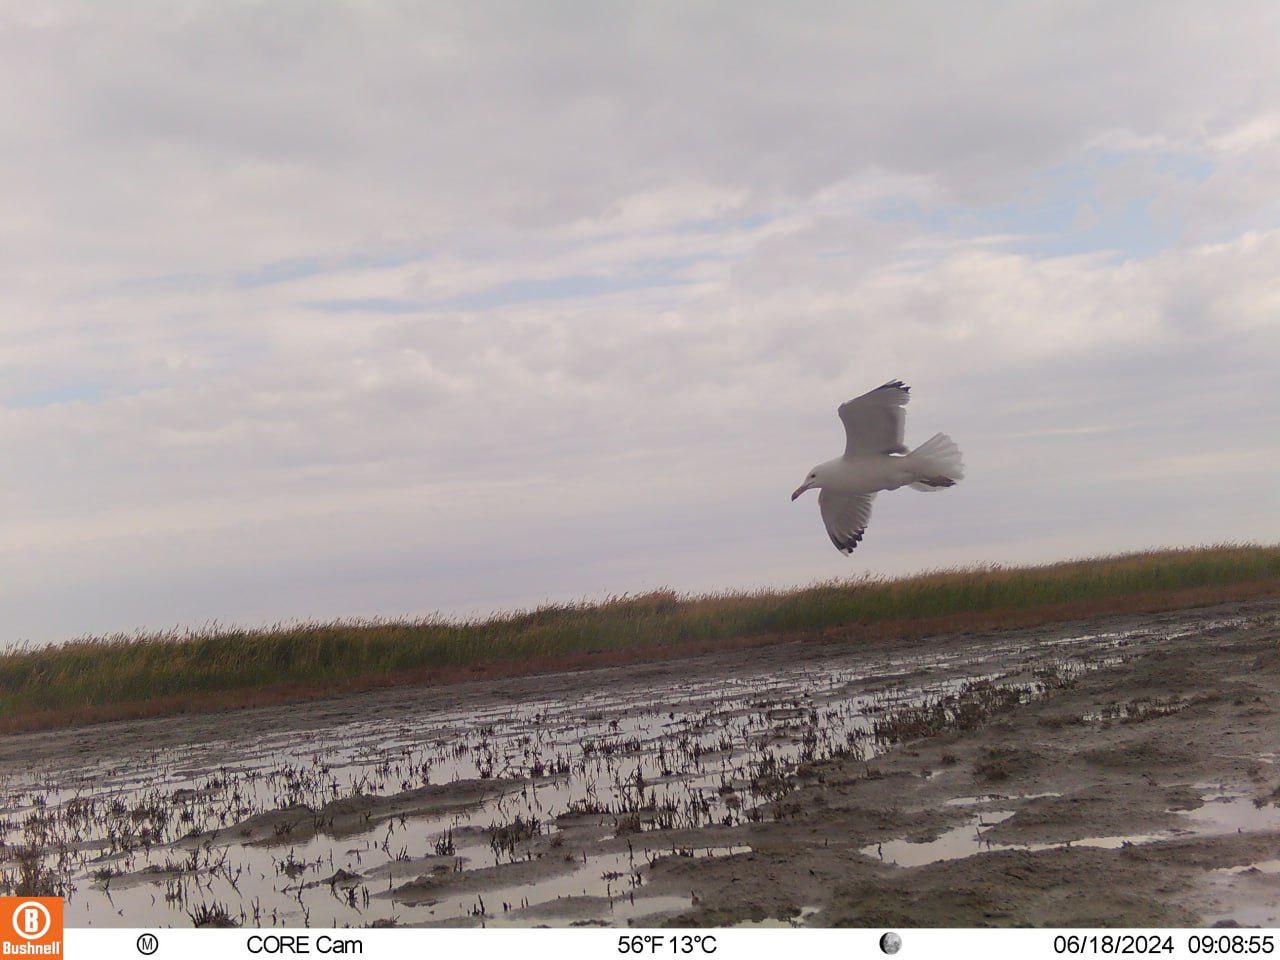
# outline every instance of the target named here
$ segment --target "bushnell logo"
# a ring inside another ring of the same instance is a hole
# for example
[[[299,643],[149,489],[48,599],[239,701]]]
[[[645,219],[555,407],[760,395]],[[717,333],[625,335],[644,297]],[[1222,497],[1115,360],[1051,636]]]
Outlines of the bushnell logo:
[[[63,941],[63,900],[58,897],[0,897],[0,958],[13,957],[61,957]]]

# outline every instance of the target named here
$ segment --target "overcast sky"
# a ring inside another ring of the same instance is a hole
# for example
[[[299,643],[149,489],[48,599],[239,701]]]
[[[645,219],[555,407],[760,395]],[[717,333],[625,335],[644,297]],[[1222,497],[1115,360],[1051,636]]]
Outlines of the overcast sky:
[[[724,589],[993,561],[1037,561],[1165,544],[1280,538],[1280,7],[1270,3],[266,3],[0,3],[0,644],[173,626],[494,609],[655,588]],[[908,444],[945,429],[965,451],[968,479],[945,494],[882,494],[865,542],[847,559],[829,545],[813,498],[787,499],[810,466],[843,450],[836,404],[896,376],[912,384]]]

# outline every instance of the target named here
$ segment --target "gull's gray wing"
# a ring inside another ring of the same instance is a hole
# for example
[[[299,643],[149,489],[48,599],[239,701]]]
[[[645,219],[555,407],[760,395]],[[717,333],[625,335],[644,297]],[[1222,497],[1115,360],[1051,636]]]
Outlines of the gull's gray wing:
[[[821,515],[831,540],[838,550],[846,555],[850,555],[862,538],[870,519],[874,493],[862,494],[838,494],[826,489],[821,489],[818,498]]]
[[[895,380],[839,406],[838,413],[846,431],[846,445],[845,456],[877,454],[908,453],[904,444],[905,406],[909,399],[909,388],[900,381]]]

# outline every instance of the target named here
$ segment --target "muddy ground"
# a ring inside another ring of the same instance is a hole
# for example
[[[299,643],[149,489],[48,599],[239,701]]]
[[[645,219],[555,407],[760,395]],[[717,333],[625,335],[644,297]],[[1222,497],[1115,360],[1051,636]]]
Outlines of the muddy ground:
[[[424,690],[393,690],[294,706],[0,738],[0,885],[33,884],[68,895],[68,924],[445,925],[976,925],[1147,926],[1280,924],[1280,599],[1195,610],[881,644],[797,643],[696,659]]]
[[[968,733],[939,735],[886,753],[865,766],[831,763],[814,770],[808,783],[785,801],[796,810],[785,822],[758,825],[747,831],[753,852],[742,866],[721,862],[671,865],[663,881],[699,890],[701,903],[684,919],[702,924],[733,923],[745,917],[795,916],[805,905],[819,908],[806,922],[821,925],[1042,925],[1089,926],[1278,925],[1280,912],[1280,621],[1269,604],[1247,607],[1243,622],[1167,639]]]

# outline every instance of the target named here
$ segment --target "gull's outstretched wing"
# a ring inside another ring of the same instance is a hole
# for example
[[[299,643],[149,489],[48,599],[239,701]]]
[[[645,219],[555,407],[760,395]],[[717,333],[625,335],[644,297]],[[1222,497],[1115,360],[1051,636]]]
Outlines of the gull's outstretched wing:
[[[838,413],[846,431],[846,445],[845,456],[876,454],[904,454],[909,452],[904,444],[905,406],[909,399],[909,387],[896,380],[840,405]]]
[[[846,555],[850,555],[862,538],[870,518],[874,493],[862,494],[838,494],[822,488],[818,498],[821,515],[831,540],[838,550]]]

